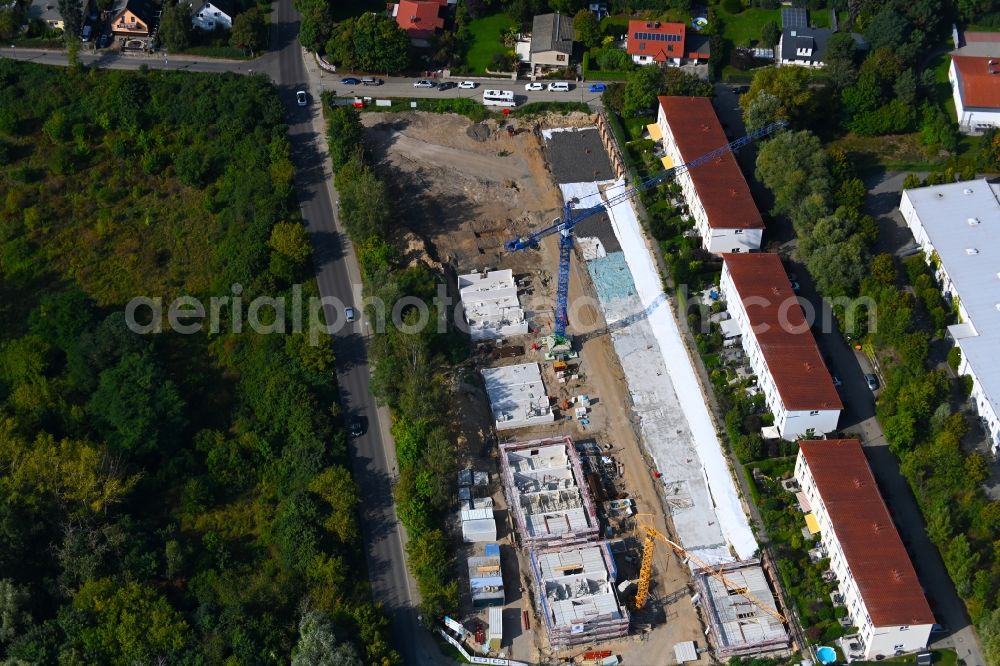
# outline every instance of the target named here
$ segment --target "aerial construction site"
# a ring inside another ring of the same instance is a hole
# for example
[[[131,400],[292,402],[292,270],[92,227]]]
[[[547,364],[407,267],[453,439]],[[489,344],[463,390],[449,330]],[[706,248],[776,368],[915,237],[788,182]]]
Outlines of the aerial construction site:
[[[459,115],[365,112],[366,141],[396,197],[409,230],[401,242],[408,258],[443,269],[463,306],[474,351],[471,362],[455,378],[455,427],[461,434],[463,464],[453,531],[460,567],[461,613],[441,626],[441,636],[469,653],[535,664],[562,658],[591,663],[646,664],[655,653],[658,663],[714,663],[735,655],[779,653],[790,648],[789,636],[726,459],[707,402],[635,209],[625,193],[614,145],[597,116],[577,113],[511,121],[503,132],[494,119],[478,125]],[[560,261],[559,233],[541,239],[529,249],[509,251],[504,244],[550,226],[568,202],[578,211],[609,201],[606,211],[580,222],[569,263],[567,336],[561,336],[557,289]]]

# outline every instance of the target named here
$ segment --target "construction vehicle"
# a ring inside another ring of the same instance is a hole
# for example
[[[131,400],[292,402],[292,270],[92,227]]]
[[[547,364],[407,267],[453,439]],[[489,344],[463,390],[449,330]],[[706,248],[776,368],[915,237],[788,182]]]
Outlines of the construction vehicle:
[[[746,587],[741,586],[729,579],[722,573],[721,568],[717,569],[701,560],[661,533],[654,527],[648,524],[639,523],[644,535],[643,552],[635,601],[636,609],[641,609],[645,605],[648,594],[652,568],[652,564],[656,540],[661,540],[671,547],[674,553],[683,560],[690,560],[698,569],[718,580],[731,593],[744,597],[752,604],[783,624],[787,623],[786,618],[779,612],[763,602],[749,592]]]
[[[562,218],[553,221],[552,225],[530,235],[505,242],[505,248],[510,252],[529,248],[538,249],[541,239],[556,233],[560,233],[560,246],[557,297],[554,332],[556,341],[564,341],[568,322],[567,316],[570,259],[574,243],[573,230],[578,223],[630,199],[645,191],[692,169],[709,163],[729,152],[733,152],[756,139],[770,134],[788,125],[787,121],[779,120],[688,162],[660,172],[621,192],[612,196],[606,200],[575,213],[571,205],[576,201],[572,200],[565,202]]]

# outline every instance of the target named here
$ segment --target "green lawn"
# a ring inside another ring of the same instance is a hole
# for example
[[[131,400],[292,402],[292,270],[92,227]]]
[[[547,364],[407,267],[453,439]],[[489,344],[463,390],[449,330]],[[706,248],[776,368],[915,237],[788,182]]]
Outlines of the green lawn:
[[[774,21],[780,26],[780,11],[776,9],[772,10],[756,8],[747,9],[738,14],[731,14],[727,12],[720,6],[717,11],[724,24],[723,37],[737,46],[746,45],[759,40],[763,26],[769,21]]]
[[[819,28],[827,28],[831,27],[831,13],[829,9],[810,11],[809,16],[810,23]],[[850,14],[845,10],[838,12],[838,22],[842,30]]]
[[[473,41],[466,55],[466,63],[471,73],[484,74],[496,54],[504,54],[507,50],[501,40],[502,33],[515,26],[515,22],[504,14],[497,14],[478,19],[469,23],[469,29],[473,37]]]
[[[952,650],[932,650],[934,666],[955,666],[957,663],[957,654]],[[897,659],[887,659],[877,662],[866,662],[856,661],[852,663],[858,666],[875,666],[883,664],[915,664],[917,659],[913,655]]]

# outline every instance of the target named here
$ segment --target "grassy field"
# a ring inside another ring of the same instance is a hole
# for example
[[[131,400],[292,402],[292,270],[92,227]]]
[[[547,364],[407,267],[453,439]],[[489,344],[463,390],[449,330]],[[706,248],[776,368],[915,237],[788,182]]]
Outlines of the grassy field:
[[[822,10],[809,12],[809,19],[811,24],[818,28],[827,28],[831,27],[831,12],[827,9]],[[842,29],[850,14],[845,10],[838,12],[838,19],[839,25]]]
[[[466,56],[466,62],[471,73],[484,74],[496,54],[504,54],[507,50],[500,38],[506,30],[515,26],[515,22],[503,13],[477,19],[469,24],[469,29],[473,36],[473,41]]]
[[[771,10],[755,8],[747,9],[738,14],[730,14],[720,7],[717,7],[718,14],[723,22],[723,37],[737,46],[746,45],[759,40],[763,26],[769,21],[774,21],[780,26],[780,13],[778,9]]]

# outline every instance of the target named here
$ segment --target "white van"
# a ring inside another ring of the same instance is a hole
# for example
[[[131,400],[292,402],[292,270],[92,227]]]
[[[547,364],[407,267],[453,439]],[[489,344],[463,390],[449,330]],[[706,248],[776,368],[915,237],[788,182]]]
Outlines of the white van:
[[[567,92],[571,89],[569,83],[560,81],[558,82],[552,82],[548,84],[548,90],[555,92]]]

